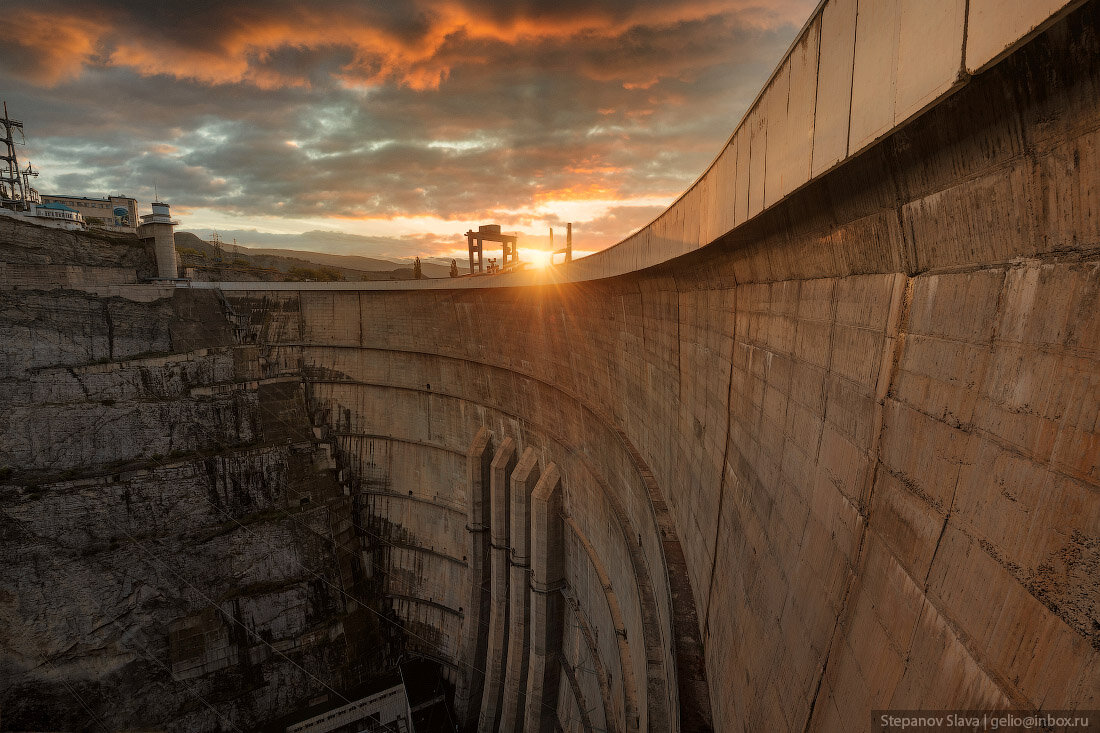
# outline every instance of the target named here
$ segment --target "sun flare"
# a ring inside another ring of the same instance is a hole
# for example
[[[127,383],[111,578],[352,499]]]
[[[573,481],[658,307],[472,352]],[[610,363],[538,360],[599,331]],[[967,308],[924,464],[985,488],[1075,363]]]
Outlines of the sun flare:
[[[543,269],[551,265],[552,254],[549,250],[533,249],[530,249],[520,253],[532,267]]]

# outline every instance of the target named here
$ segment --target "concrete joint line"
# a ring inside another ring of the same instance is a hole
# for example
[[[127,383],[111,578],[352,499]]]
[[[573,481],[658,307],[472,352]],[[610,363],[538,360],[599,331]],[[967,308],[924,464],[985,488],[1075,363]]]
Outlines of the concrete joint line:
[[[878,456],[881,434],[884,429],[883,408],[884,399],[896,377],[904,344],[904,330],[908,325],[913,286],[913,279],[900,273],[895,275],[889,316],[880,369],[880,383],[885,378],[885,384],[876,384],[875,421],[877,429],[872,432],[872,445],[870,451],[871,465],[861,494],[862,512],[864,520],[856,553],[857,558],[846,586],[840,609],[835,620],[825,658],[822,663],[803,729],[804,733],[811,728],[817,700],[831,659],[831,655],[838,642],[838,633],[850,611],[849,604],[853,589],[862,575],[866,559],[865,548],[871,520],[871,494],[880,463]],[[888,361],[890,365],[888,373],[885,366]]]
[[[726,414],[726,427],[722,461],[719,467],[720,474],[719,481],[719,497],[714,538],[712,546],[712,561],[709,578],[701,633],[703,639],[709,638],[709,618],[715,579],[718,553],[718,542],[720,537],[726,481],[727,466],[729,457],[729,442],[732,424],[732,379],[733,375],[737,341],[737,291],[735,287],[733,295],[734,306],[732,315],[734,326],[731,336],[731,343],[729,359],[730,368],[728,372]]]
[[[530,584],[530,589],[533,593],[537,593],[541,595],[551,595],[555,593],[562,592],[566,585],[564,579],[550,584],[544,585],[532,580]]]

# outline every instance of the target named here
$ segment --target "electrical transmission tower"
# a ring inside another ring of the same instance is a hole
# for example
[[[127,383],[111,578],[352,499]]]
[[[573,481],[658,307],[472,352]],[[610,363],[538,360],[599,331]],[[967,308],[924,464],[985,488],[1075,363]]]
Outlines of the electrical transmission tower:
[[[210,243],[213,248],[213,259],[215,263],[222,263],[226,257],[224,248],[220,236],[216,230],[212,230],[212,236]]]
[[[0,206],[19,211],[31,208],[31,204],[41,204],[42,200],[37,191],[31,184],[31,178],[36,178],[39,174],[29,162],[24,169],[19,167],[19,155],[15,154],[15,133],[19,132],[19,144],[26,145],[26,139],[23,133],[23,123],[8,117],[8,102],[3,102],[3,116],[0,120],[3,130],[3,153],[0,157]]]
[[[30,185],[30,177],[38,177],[38,172],[28,163],[25,169],[21,169],[15,147],[15,132],[19,134],[19,144],[25,144],[22,122],[10,119],[5,101],[3,107],[4,112],[0,122],[3,128],[3,137],[0,141],[4,143],[3,155],[0,155],[0,206],[17,210],[27,210],[31,203],[40,203],[41,201],[37,190]]]

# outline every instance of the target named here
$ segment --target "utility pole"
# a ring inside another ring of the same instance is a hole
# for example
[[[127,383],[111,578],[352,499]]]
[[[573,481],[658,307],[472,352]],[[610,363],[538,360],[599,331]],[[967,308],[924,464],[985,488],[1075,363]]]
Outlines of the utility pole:
[[[572,223],[567,223],[566,244],[564,248],[560,249],[554,249],[553,228],[550,228],[550,236],[551,256],[550,261],[553,265],[553,257],[557,254],[564,254],[563,264],[568,263],[572,261]]]

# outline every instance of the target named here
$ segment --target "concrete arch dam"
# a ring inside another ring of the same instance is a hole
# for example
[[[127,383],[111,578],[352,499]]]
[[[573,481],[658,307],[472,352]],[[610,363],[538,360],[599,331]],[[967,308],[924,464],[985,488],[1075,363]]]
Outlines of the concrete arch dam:
[[[868,730],[873,709],[1087,709],[1100,707],[1100,74],[1100,3],[823,1],[710,169],[655,222],[609,250],[545,272],[400,283],[194,283],[190,286],[87,286],[97,296],[163,308],[170,348],[238,375],[203,381],[204,397],[245,393],[240,410],[224,404],[216,425],[255,425],[298,424],[270,443],[322,453],[331,486],[293,494],[293,511],[329,501],[333,548],[345,542],[353,559],[326,565],[350,593],[365,583],[404,630],[403,647],[440,661],[454,687],[455,710],[468,730]],[[232,624],[197,615],[200,604],[175,612],[176,636],[204,628],[201,685],[229,653]],[[352,638],[351,613],[328,638]]]
[[[946,18],[963,4],[899,5],[825,2],[714,165],[687,194],[647,229],[608,251],[556,271],[554,283],[530,284],[503,276],[395,290],[222,287],[228,300],[264,314],[259,339],[288,373],[304,373],[318,416],[340,434],[341,449],[361,462],[369,451],[398,451],[422,472],[418,481],[391,480],[396,494],[422,491],[447,508],[411,511],[408,500],[392,499],[387,516],[422,538],[450,512],[450,547],[464,547],[460,507],[472,501],[462,475],[463,455],[481,426],[559,466],[563,489],[565,579],[559,715],[605,729],[836,729],[868,724],[871,708],[1089,708],[1100,688],[1097,553],[1100,514],[1097,429],[1098,245],[1096,5],[1058,15],[1032,40],[990,40],[994,20],[971,1],[967,45]],[[467,610],[470,583],[491,586],[488,655],[463,662],[497,675],[493,652],[516,642],[496,626],[509,614],[503,563],[490,551],[486,569],[453,575],[440,568],[431,596]],[[447,650],[462,651],[469,610],[447,626]],[[942,60],[933,39],[965,54],[943,52],[944,76],[911,66],[915,58]],[[500,691],[488,680],[481,721],[499,721]],[[897,59],[873,72],[862,65]]]

